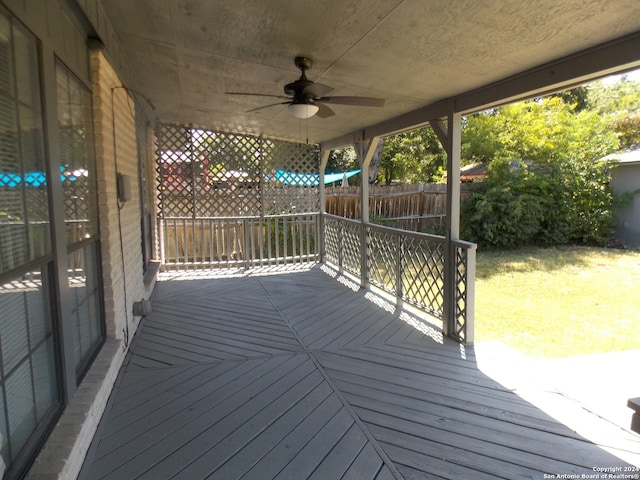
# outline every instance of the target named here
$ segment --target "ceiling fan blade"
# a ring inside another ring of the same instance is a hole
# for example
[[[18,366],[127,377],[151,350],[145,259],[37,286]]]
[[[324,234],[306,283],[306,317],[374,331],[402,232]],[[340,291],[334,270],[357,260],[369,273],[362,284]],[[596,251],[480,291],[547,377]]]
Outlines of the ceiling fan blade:
[[[258,93],[233,92],[225,92],[225,94],[230,95],[254,96],[267,97],[285,99],[290,99],[290,97],[279,95],[264,94]]]
[[[327,118],[332,116],[336,114],[335,113],[332,109],[325,105],[321,103],[315,103],[316,107],[317,105],[319,109],[316,115],[320,118]]]
[[[323,84],[317,83],[312,83],[304,88],[302,92],[302,96],[314,98],[321,97],[328,94],[334,90],[334,88],[328,86]]]
[[[280,102],[266,105],[259,107],[246,111],[246,113],[254,112],[262,109],[274,106],[281,105],[289,104],[292,102],[288,101],[286,102]]]
[[[334,96],[332,97],[323,97],[315,99],[315,103],[320,102],[332,104],[336,104],[358,106],[383,107],[385,103],[384,99],[368,97],[348,96]]]

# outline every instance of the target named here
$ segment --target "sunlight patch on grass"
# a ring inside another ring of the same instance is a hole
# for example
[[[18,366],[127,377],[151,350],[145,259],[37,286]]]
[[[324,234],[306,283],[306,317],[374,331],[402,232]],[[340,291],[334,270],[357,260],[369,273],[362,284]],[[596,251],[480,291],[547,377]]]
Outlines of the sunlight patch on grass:
[[[554,358],[640,348],[640,252],[579,247],[532,249],[502,252],[478,252],[477,260],[475,342],[499,340],[535,358]]]

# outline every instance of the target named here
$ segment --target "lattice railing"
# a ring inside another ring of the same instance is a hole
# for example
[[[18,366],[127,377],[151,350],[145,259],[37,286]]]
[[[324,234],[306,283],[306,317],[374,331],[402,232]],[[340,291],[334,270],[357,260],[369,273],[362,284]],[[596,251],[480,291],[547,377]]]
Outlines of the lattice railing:
[[[476,247],[465,242],[455,244],[456,273],[455,292],[455,304],[453,336],[466,343],[473,343],[474,339],[473,311],[475,300],[475,290],[474,286],[475,278],[476,252]]]
[[[427,311],[431,314],[440,318],[444,308],[444,294],[443,290],[444,268],[444,244],[433,239],[410,236],[404,236],[402,244],[401,267],[404,273],[402,298],[412,304]]]
[[[212,131],[173,124],[162,124],[157,131],[156,171],[158,180],[158,204],[161,217],[189,217],[193,218],[255,216],[289,213],[319,212],[319,198],[318,179],[319,159],[317,146],[265,139],[261,137]]]
[[[401,301],[418,308],[441,320],[450,322],[449,335],[464,343],[471,343],[473,339],[473,287],[475,275],[475,244],[459,241],[452,243],[455,251],[454,297],[451,301],[454,318],[444,319],[447,302],[445,291],[445,269],[447,240],[441,236],[417,233],[371,224],[367,224],[337,216],[324,214],[325,259],[348,272],[361,277],[365,283],[369,283],[395,296]],[[362,257],[360,248],[350,248],[352,243],[360,246],[362,241],[366,247],[366,275],[361,274]]]
[[[292,259],[317,259],[317,232],[316,217],[319,210],[319,152],[316,146],[272,140],[254,136],[226,133],[171,124],[162,124],[157,130],[157,148],[156,163],[158,212],[164,262],[176,268],[203,265],[211,267],[236,264],[248,264],[288,261]]]
[[[325,256],[326,260],[336,265],[341,269],[356,276],[360,276],[361,268],[361,258],[362,224],[357,221],[328,215],[324,217],[325,222],[324,226]]]
[[[370,225],[366,228],[368,242],[367,259],[367,264],[369,277],[369,281],[380,288],[394,295],[398,292],[401,287],[400,279],[398,278],[401,274],[400,270],[401,250],[401,237],[390,231]]]

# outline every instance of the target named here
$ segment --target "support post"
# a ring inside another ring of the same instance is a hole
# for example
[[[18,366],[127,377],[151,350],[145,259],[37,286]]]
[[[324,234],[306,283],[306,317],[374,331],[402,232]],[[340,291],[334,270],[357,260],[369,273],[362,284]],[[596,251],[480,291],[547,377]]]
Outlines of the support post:
[[[361,288],[368,288],[369,284],[368,265],[368,251],[367,226],[369,223],[369,166],[372,158],[380,139],[378,136],[370,140],[357,139],[355,142],[355,150],[357,154],[361,170],[361,233],[360,237],[361,247]]]
[[[319,259],[321,263],[325,263],[325,238],[324,219],[324,215],[326,212],[326,190],[324,180],[325,170],[331,150],[325,149],[321,149],[320,152],[319,179],[319,215],[318,222],[319,228],[318,249]]]
[[[443,333],[447,336],[455,335],[456,315],[456,253],[453,241],[460,239],[460,176],[461,154],[461,114],[455,112],[454,103],[450,102],[445,132],[444,122],[435,120],[430,122],[447,153],[447,187],[445,236],[446,240],[444,256],[444,297],[443,320]]]

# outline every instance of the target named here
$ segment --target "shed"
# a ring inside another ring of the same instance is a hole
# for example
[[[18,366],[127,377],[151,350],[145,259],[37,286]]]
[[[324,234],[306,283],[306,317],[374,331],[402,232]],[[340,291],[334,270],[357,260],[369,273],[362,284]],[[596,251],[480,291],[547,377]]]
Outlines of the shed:
[[[611,187],[613,192],[617,194],[632,194],[633,198],[629,204],[619,208],[616,212],[616,235],[617,239],[626,245],[632,247],[636,247],[640,246],[640,142],[630,148],[604,157],[607,160],[615,160],[616,162],[611,170]]]

